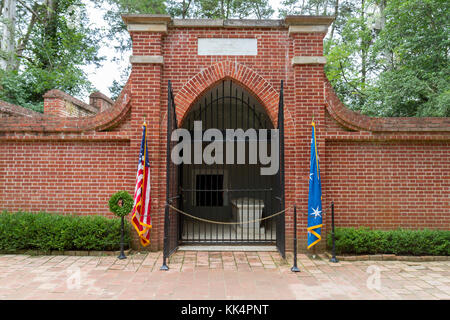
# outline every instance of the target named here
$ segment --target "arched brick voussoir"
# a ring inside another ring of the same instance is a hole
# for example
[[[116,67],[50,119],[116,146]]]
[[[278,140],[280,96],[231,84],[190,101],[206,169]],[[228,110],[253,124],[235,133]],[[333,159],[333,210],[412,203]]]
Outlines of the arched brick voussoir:
[[[330,82],[326,78],[325,82],[327,109],[330,114],[335,120],[346,128],[358,131],[383,132],[441,132],[450,133],[450,117],[424,117],[420,118],[408,117],[391,117],[379,118],[366,116],[351,110],[342,103],[334,91]]]
[[[253,70],[242,64],[237,63],[233,61],[223,61],[210,66],[197,74],[187,82],[183,86],[175,95],[175,101],[178,123],[180,125],[191,107],[202,95],[205,92],[223,79],[232,79],[241,85],[257,98],[264,107],[272,122],[275,128],[277,126],[279,95],[278,91],[266,80]]]
[[[112,107],[104,111],[91,116],[76,118],[67,118],[50,115],[42,115],[35,117],[6,118],[0,120],[0,132],[10,133],[15,132],[56,133],[81,133],[97,131],[102,131],[112,127],[123,119],[131,107],[131,84],[128,80],[122,91],[115,103]]]

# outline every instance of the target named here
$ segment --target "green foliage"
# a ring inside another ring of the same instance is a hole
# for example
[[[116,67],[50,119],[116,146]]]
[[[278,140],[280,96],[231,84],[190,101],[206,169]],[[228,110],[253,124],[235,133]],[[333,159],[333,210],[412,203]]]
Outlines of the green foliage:
[[[283,0],[282,15],[293,14],[335,15],[336,19],[329,30],[324,46],[324,52],[327,58],[326,73],[340,99],[350,108],[371,116],[387,117],[426,116],[450,116],[450,2],[444,0],[289,0]]]
[[[450,2],[443,0],[390,0],[386,8],[386,25],[379,35],[375,48],[379,52],[380,63],[385,69],[374,84],[370,93],[372,97],[370,104],[379,104],[379,113],[386,116],[450,116],[450,39],[449,35],[450,27]]]
[[[123,217],[129,214],[133,208],[134,200],[132,196],[126,191],[120,191],[112,195],[109,201],[109,205],[110,211],[119,217]],[[122,201],[122,205],[119,205],[119,201]]]
[[[103,0],[96,2],[96,6],[101,7],[107,4],[106,11],[103,18],[108,22],[109,28],[107,31],[106,36],[108,39],[113,40],[119,44],[115,48],[119,54],[131,49],[131,40],[127,31],[126,26],[121,17],[122,14],[168,14],[163,0]]]
[[[32,102],[31,92],[27,86],[26,75],[22,73],[19,74],[16,70],[0,70],[0,100],[1,100],[43,113],[43,101],[36,102]]]
[[[268,0],[186,0],[182,1],[178,0],[103,0],[95,4],[100,7],[106,3],[108,6],[104,18],[110,26],[106,36],[117,44],[115,48],[119,55],[131,51],[131,40],[121,17],[122,14],[168,14],[175,18],[199,18],[222,19],[242,19],[246,18],[261,19],[270,18],[274,11],[270,5]],[[121,90],[127,81],[130,70],[129,68],[122,71],[120,81],[115,79],[109,89],[113,99],[119,95]]]
[[[52,89],[59,89],[73,95],[81,97],[91,92],[93,88],[82,68],[86,65],[93,64],[98,66],[103,59],[98,53],[101,33],[89,26],[85,6],[82,0],[57,0],[53,1],[25,1],[18,3],[17,8],[15,49],[13,63],[0,73],[0,98],[12,103],[38,110],[42,110],[43,94]],[[76,8],[78,13],[74,16],[72,8]]]
[[[188,16],[198,18],[221,19],[243,19],[247,18],[260,19],[270,18],[274,12],[270,5],[268,0],[197,0],[195,1],[191,1],[191,9]]]
[[[385,231],[379,230],[372,230],[368,228],[363,227],[359,228],[337,228],[335,231],[336,254],[386,254],[409,255],[450,255],[450,231],[446,230],[430,230],[426,229],[420,230],[411,230],[401,229]],[[330,233],[327,238],[327,244],[330,249],[332,246],[332,238]]]
[[[46,213],[38,213],[36,214],[24,212],[12,213],[4,212],[0,214],[0,250],[12,252],[18,250],[29,249],[46,251],[53,250],[118,250],[120,246],[120,234],[121,232],[119,219],[110,219],[100,216],[78,216],[70,215],[66,216]],[[129,227],[128,223],[125,228],[124,241],[127,247],[130,240]]]

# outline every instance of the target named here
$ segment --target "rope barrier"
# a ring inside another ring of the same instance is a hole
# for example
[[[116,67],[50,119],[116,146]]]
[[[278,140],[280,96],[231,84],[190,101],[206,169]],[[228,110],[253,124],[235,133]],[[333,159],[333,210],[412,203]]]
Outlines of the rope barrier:
[[[244,222],[222,222],[211,220],[201,218],[194,216],[179,209],[169,204],[167,204],[169,208],[173,209],[179,213],[194,219],[205,222],[209,223],[218,224],[230,225],[247,224],[263,221],[272,218],[281,214],[285,212],[291,208],[291,207],[286,208],[283,210],[266,217],[258,219],[256,219]]]
[[[244,222],[221,222],[202,218],[194,216],[175,207],[169,204],[167,204],[169,208],[170,208],[179,213],[199,221],[216,224],[231,225],[248,224],[256,222],[260,222],[274,217],[279,215],[287,211],[291,208],[293,207],[293,206],[286,208],[283,210],[266,217],[258,219],[251,220]],[[330,205],[321,211],[326,214],[326,210],[330,208],[332,206]],[[308,216],[308,213],[303,214]]]

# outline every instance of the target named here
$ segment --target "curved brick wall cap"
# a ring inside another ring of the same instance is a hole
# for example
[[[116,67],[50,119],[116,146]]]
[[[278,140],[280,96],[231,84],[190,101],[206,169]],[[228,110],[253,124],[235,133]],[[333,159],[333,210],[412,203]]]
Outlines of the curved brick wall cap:
[[[279,94],[270,83],[251,69],[241,64],[231,61],[223,61],[210,66],[200,72],[184,84],[182,88],[175,94],[175,102],[177,113],[178,124],[181,125],[182,121],[192,105],[209,89],[225,78],[234,80],[250,92],[261,104],[265,108],[275,128],[277,124],[277,117],[279,98]]]
[[[2,113],[18,117],[34,117],[42,115],[41,113],[34,111],[30,109],[26,108],[1,100],[0,101],[0,114]]]
[[[98,108],[95,107],[85,103],[82,101],[58,89],[54,89],[47,91],[43,96],[43,98],[60,98],[66,101],[73,103],[73,104],[91,112],[96,113],[98,112]]]
[[[331,116],[340,124],[349,129],[359,131],[384,132],[450,132],[450,117],[424,117],[420,118],[412,117],[391,117],[379,118],[366,116],[351,110],[342,103],[336,94],[329,80],[325,78],[325,84],[327,109]]]
[[[38,132],[42,133],[47,132],[73,132],[77,133],[84,132],[105,130],[117,124],[126,114],[130,108],[130,102],[131,98],[130,89],[130,81],[128,81],[124,87],[120,95],[114,105],[109,109],[91,116],[79,118],[62,118],[49,115],[45,115],[29,118],[21,118],[19,122],[16,118],[8,118],[0,120],[0,132]],[[58,90],[51,90],[45,94],[46,98],[56,95],[60,96],[60,93],[69,96]]]
[[[99,98],[104,100],[113,105],[114,105],[115,101],[113,100],[109,97],[99,91],[98,91],[91,93],[89,97],[92,98]]]

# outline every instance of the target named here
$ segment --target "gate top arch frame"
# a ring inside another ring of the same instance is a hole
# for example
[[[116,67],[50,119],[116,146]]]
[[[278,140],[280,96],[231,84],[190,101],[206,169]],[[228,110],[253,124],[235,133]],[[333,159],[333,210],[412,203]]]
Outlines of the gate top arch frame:
[[[229,60],[216,63],[198,73],[183,85],[174,97],[174,103],[177,107],[176,110],[178,122],[178,126],[180,127],[185,117],[189,112],[193,105],[210,89],[215,86],[223,80],[229,79],[234,81],[245,89],[264,107],[267,114],[272,122],[274,128],[277,128],[278,116],[278,107],[280,95],[274,87],[265,79],[253,70],[245,65]]]

